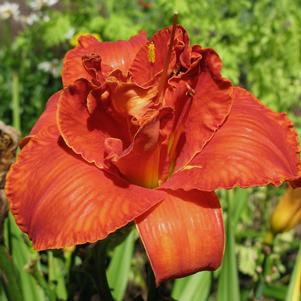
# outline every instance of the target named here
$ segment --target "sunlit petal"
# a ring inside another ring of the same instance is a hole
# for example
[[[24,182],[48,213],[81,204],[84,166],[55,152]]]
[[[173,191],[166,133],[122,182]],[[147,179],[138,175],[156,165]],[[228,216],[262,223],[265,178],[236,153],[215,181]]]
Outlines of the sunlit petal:
[[[217,268],[220,264],[223,256],[224,244],[224,232],[222,214],[218,199],[213,192],[202,192],[195,190],[189,192],[177,191],[172,194],[168,191],[164,201],[136,220],[138,230],[144,245],[152,267],[156,277],[157,284],[169,278],[181,277],[202,270],[212,270]]]
[[[64,143],[55,127],[51,127],[42,130],[25,146],[9,173],[7,178],[6,191],[11,210],[15,217],[17,223],[24,232],[28,233],[36,249],[58,248],[94,241],[105,238],[108,234],[125,225],[159,202],[163,198],[160,192],[132,185],[121,179],[108,174],[89,164],[73,153]]]
[[[220,188],[231,188],[236,186],[245,187],[265,185],[270,184],[279,185],[285,181],[293,180],[300,176],[299,145],[297,135],[291,123],[288,119],[285,114],[274,113],[263,105],[253,96],[245,90],[238,87],[234,89],[232,110],[226,122],[216,133],[200,154],[199,154],[181,171],[173,176],[166,184],[166,186],[174,189],[181,188],[187,190],[195,188],[207,191],[211,191]]]
[[[165,65],[165,61],[167,57],[168,47],[170,41],[172,28],[170,27],[162,30],[158,32],[153,36],[152,40],[141,48],[137,54],[129,70],[134,82],[140,85],[144,85],[151,81],[156,75],[162,71]],[[189,39],[187,34],[184,28],[180,26],[177,26],[172,56],[169,64],[168,73],[169,74],[174,71],[177,56],[182,58],[181,62],[185,63],[187,55],[185,55],[188,50],[186,49],[189,44]],[[150,58],[150,54],[151,48],[153,48],[154,54],[153,59]],[[180,55],[183,53],[183,56]]]
[[[109,113],[105,112],[104,108],[100,105],[96,107],[90,115],[87,105],[87,98],[91,90],[88,82],[84,80],[78,80],[71,86],[65,89],[60,98],[58,108],[57,119],[60,132],[68,146],[73,149],[74,152],[81,155],[87,162],[93,163],[102,168],[105,154],[105,146],[104,142],[107,137],[111,137],[122,138],[122,134],[125,130],[124,126],[118,126],[118,121],[112,119]]]
[[[123,72],[126,73],[134,58],[139,49],[147,42],[146,34],[143,32],[131,38],[127,41],[104,42],[100,42],[94,37],[92,35],[88,36],[84,36],[79,39],[79,45],[67,53],[64,60],[62,77],[64,86],[71,84],[76,80],[82,78],[91,79],[91,75],[84,69],[82,62],[82,57],[86,55],[96,54],[100,56],[103,64],[110,67],[112,69],[119,69]]]

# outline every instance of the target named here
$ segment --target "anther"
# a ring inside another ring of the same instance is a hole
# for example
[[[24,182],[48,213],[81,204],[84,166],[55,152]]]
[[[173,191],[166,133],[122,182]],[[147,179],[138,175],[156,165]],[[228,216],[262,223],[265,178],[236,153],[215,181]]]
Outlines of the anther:
[[[148,59],[150,63],[154,64],[155,62],[155,46],[153,42],[150,42],[149,46],[148,44]]]

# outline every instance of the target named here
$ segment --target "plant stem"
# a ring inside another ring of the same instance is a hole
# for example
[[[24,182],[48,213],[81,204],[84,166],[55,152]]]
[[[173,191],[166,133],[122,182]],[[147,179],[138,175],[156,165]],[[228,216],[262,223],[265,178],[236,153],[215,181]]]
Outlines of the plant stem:
[[[300,241],[298,254],[297,256],[295,265],[293,271],[290,281],[288,290],[285,301],[296,301],[300,300],[300,292],[301,272],[301,243]]]
[[[12,74],[12,100],[13,120],[13,126],[19,131],[21,131],[20,112],[20,106],[19,79],[18,74],[14,71]]]
[[[12,238],[13,233],[12,235],[11,217],[9,212],[8,215],[6,219],[6,225],[7,241],[7,245],[9,254],[12,255],[13,251]]]
[[[150,265],[148,263],[146,267],[147,273],[147,284],[148,290],[147,301],[156,301],[160,300],[160,299],[156,285],[154,274]]]
[[[114,301],[108,282],[106,272],[106,253],[109,240],[102,240],[104,241],[99,241],[96,246],[95,259],[97,267],[97,277],[99,294],[100,300],[109,301]]]
[[[270,270],[271,264],[271,259],[270,254],[272,253],[273,249],[273,245],[271,245],[271,249],[268,253],[266,252],[264,253],[264,257],[262,265],[263,267],[263,271],[260,276],[256,290],[256,294],[255,295],[257,299],[260,299],[262,297],[264,290],[266,280],[266,276],[267,276]],[[269,245],[268,247],[270,247]]]
[[[19,131],[21,131],[20,112],[20,98],[19,83],[19,79],[18,75],[14,70],[12,73],[12,80],[11,93],[12,101],[13,121],[13,126]],[[10,254],[12,254],[12,235],[11,224],[11,220],[10,216],[8,216],[6,226],[7,235],[8,243],[8,249]]]

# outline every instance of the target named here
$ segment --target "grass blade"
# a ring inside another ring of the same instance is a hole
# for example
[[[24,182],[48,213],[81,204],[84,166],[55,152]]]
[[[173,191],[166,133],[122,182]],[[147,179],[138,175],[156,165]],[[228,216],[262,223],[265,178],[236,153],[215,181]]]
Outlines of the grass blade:
[[[13,120],[13,126],[19,131],[21,130],[20,111],[20,95],[19,78],[17,73],[15,72],[13,72],[12,77],[12,100]]]
[[[118,301],[122,300],[125,292],[130,268],[131,260],[133,253],[136,236],[134,231],[132,231],[125,240],[114,249],[113,256],[107,271],[107,276],[110,288],[113,290],[112,293],[113,297]]]
[[[179,278],[181,279],[176,279],[174,283],[172,293],[172,297],[177,300],[179,300],[180,296],[181,296],[182,292],[185,288],[191,276],[186,276],[188,277]]]
[[[22,290],[20,286],[20,281],[18,272],[14,264],[5,247],[4,246],[0,246],[0,279],[3,284],[5,290],[9,301],[23,301],[23,297]]]
[[[9,215],[10,222],[11,226],[11,231],[10,236],[11,234],[12,248],[12,257],[17,268],[20,276],[20,281],[24,296],[23,301],[37,301],[44,300],[44,296],[42,290],[35,281],[32,275],[27,271],[25,267],[29,265],[33,257],[37,257],[34,251],[29,247],[28,247],[23,239],[22,234],[11,215]]]
[[[48,251],[48,269],[49,287],[54,288],[54,289],[59,300],[67,300],[67,291],[65,283],[64,267],[64,263],[61,259],[54,256],[53,251]]]
[[[218,283],[217,300],[220,301],[240,301],[239,285],[238,278],[237,265],[235,251],[235,242],[232,228],[228,218],[226,233],[227,233],[226,238],[227,236],[226,246],[223,264],[220,274]]]
[[[233,228],[232,223],[232,217],[235,211],[232,205],[233,199],[234,201],[233,195],[227,192],[228,210],[228,217],[226,223],[226,245],[223,263],[219,277],[218,284],[217,297],[217,301],[240,301],[240,294],[238,276],[238,272],[236,256],[235,251],[235,241]]]
[[[300,299],[300,294],[301,274],[301,241],[300,243],[299,250],[293,272],[290,282],[288,291],[286,297],[285,301],[299,301]]]
[[[202,272],[176,280],[174,286],[172,293],[172,297],[177,300],[182,301],[203,301],[207,300],[209,293],[211,285],[211,272]]]
[[[264,288],[263,295],[266,297],[281,301],[285,300],[288,290],[288,288],[287,286],[283,286],[272,284],[268,284],[264,286]],[[299,301],[301,301],[301,297],[300,295]]]
[[[9,301],[6,296],[4,292],[3,282],[1,280],[0,283],[0,301]]]
[[[246,189],[237,189],[232,193],[234,193],[232,198],[231,199],[232,204],[231,205],[232,210],[231,215],[231,221],[234,231],[236,231],[239,221],[243,212],[246,207],[248,199],[249,193],[250,192]]]

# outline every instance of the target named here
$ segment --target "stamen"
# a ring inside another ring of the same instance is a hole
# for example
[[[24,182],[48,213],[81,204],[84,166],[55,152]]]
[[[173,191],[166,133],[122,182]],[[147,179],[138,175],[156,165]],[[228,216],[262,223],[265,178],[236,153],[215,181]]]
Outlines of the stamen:
[[[172,51],[172,49],[174,45],[174,40],[177,24],[177,18],[178,14],[176,12],[173,17],[173,24],[172,31],[170,39],[169,46],[167,54],[165,61],[164,69],[163,70],[159,84],[158,101],[160,101],[160,99],[164,97],[166,86],[166,85],[168,78],[168,69],[170,62]]]
[[[155,46],[153,42],[151,42],[148,46],[148,59],[150,63],[154,64],[155,62]]]

